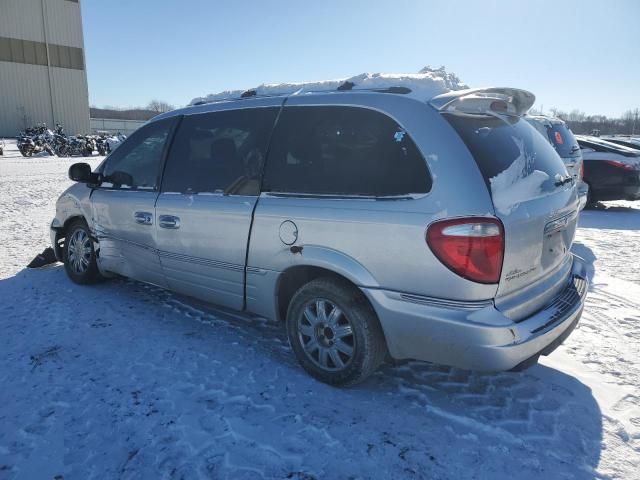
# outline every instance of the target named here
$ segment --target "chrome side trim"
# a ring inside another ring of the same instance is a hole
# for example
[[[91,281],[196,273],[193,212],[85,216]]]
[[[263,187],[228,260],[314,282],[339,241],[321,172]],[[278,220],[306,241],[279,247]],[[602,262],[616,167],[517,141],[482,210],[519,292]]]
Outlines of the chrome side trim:
[[[413,303],[438,307],[443,308],[451,308],[463,310],[478,310],[488,306],[493,306],[493,300],[473,301],[462,301],[429,297],[405,293],[400,293],[399,296],[402,300]]]
[[[171,259],[181,261],[186,263],[190,263],[229,270],[243,272],[244,270],[244,265],[233,264],[199,257],[196,257],[180,254],[159,250],[152,247],[102,233],[97,234],[98,242],[101,239],[107,239],[123,243],[155,253],[161,258]],[[263,270],[257,269],[256,273],[264,274]]]
[[[256,275],[265,275],[267,274],[267,270],[256,267],[252,267],[248,266],[246,268],[247,273],[253,274]]]
[[[162,258],[177,260],[182,262],[202,265],[211,267],[243,272],[245,267],[242,265],[233,264],[219,261],[186,255],[157,250],[158,255]]]
[[[129,245],[149,251],[157,253],[157,250],[150,246],[117,237],[114,237],[105,233],[96,231],[95,234],[99,244],[100,239],[106,239],[119,242],[125,243]]]

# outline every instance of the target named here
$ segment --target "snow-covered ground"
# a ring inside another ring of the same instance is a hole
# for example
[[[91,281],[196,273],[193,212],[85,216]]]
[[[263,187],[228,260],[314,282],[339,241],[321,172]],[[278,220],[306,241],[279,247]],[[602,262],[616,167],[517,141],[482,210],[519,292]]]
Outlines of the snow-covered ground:
[[[640,203],[619,202],[582,214],[574,251],[592,263],[593,284],[581,323],[567,343],[537,366],[523,373],[481,374],[417,363],[385,367],[369,381],[352,389],[336,389],[312,380],[297,366],[280,326],[189,304],[166,291],[125,280],[114,280],[90,288],[71,284],[60,265],[29,271],[24,266],[49,243],[48,226],[54,212],[55,198],[69,184],[65,171],[76,159],[19,157],[11,144],[0,165],[0,479],[122,479],[275,478],[293,479],[402,478],[456,479],[467,478],[640,478],[640,266],[637,256],[640,239]],[[88,160],[95,167],[99,157]]]

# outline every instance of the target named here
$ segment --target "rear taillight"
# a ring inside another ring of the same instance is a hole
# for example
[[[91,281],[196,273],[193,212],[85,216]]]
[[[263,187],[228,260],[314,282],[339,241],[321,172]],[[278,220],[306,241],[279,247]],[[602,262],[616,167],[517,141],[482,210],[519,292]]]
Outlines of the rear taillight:
[[[584,178],[584,161],[581,161],[579,171],[579,176],[582,181]]]
[[[632,171],[636,169],[633,165],[618,161],[612,160],[606,160],[605,162],[609,165],[618,168],[629,171]]]
[[[439,221],[430,225],[427,231],[427,243],[438,259],[451,270],[459,275],[475,282],[489,284],[498,283],[502,267],[504,252],[504,230],[501,222],[493,218],[484,218],[471,217]]]

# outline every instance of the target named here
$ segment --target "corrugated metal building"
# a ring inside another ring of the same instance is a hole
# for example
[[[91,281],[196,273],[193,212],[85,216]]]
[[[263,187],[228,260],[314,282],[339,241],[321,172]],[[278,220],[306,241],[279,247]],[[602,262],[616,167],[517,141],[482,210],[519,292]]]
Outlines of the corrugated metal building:
[[[68,133],[88,133],[90,129],[88,91],[80,4],[78,0],[0,0],[0,136],[13,136],[26,127],[43,122],[53,127],[57,121],[63,125]]]

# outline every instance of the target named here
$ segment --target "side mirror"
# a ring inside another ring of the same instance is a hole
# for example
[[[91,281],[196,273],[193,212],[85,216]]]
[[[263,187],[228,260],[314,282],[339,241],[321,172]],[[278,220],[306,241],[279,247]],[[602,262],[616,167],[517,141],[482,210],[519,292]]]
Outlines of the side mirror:
[[[97,174],[92,173],[90,165],[86,163],[75,163],[69,168],[68,175],[70,179],[77,182],[86,183],[97,183]]]

